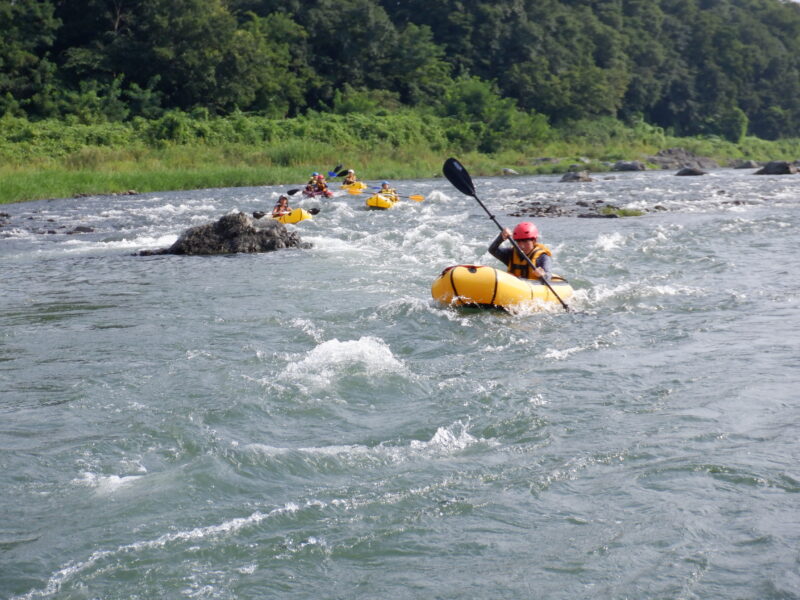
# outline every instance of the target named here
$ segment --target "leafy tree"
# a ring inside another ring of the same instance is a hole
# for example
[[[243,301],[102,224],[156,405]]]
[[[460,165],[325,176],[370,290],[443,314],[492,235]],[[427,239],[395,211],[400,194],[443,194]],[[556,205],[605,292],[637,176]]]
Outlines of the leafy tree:
[[[472,124],[472,132],[476,139],[477,149],[486,152],[494,152],[506,147],[514,147],[514,141],[523,140],[527,143],[546,138],[549,129],[546,119],[540,115],[529,114],[519,110],[514,100],[500,97],[495,85],[475,77],[460,76],[447,89],[438,111],[442,116],[449,117],[459,124],[468,123]]]
[[[401,109],[402,105],[397,94],[384,90],[355,89],[347,83],[341,88],[335,91],[331,110],[336,114],[380,114],[388,111],[397,111]]]
[[[298,15],[298,21],[307,30],[309,50],[308,63],[313,70],[315,79],[309,92],[308,99],[310,104],[329,103],[336,89],[347,83],[356,88],[389,89],[391,54],[397,42],[397,31],[384,10],[372,0],[316,0],[312,5]]]
[[[20,114],[24,111],[45,116],[52,112],[55,92],[55,66],[50,59],[50,51],[58,25],[52,4],[46,1],[30,0],[23,2],[12,0],[0,0],[0,85],[0,116],[7,112]]]
[[[291,50],[292,44],[301,43],[306,39],[306,32],[286,15],[277,13],[261,18],[252,13],[248,13],[248,21],[235,31],[217,69],[217,104],[228,110],[235,107],[251,109],[274,117],[283,117],[304,104],[304,96],[307,85],[311,78],[310,70],[305,64],[297,64]]]
[[[732,107],[721,114],[717,120],[716,127],[719,134],[725,139],[734,143],[740,143],[747,132],[749,120],[746,114],[738,107]]]
[[[199,106],[223,115],[241,110],[277,117],[330,108],[339,112],[392,110],[398,106],[431,107],[438,111],[476,103],[484,108],[462,112],[471,119],[456,136],[476,138],[485,148],[497,145],[490,130],[524,129],[542,114],[555,123],[609,117],[639,119],[681,134],[710,133],[736,138],[743,125],[763,137],[800,136],[800,4],[773,0],[392,0],[4,0],[0,2],[0,112],[38,116],[73,113],[83,120],[120,119],[142,114],[154,119],[171,110],[191,111]]]
[[[404,103],[413,105],[422,104],[430,104],[443,95],[447,86],[452,81],[450,75],[451,67],[445,60],[444,50],[433,42],[431,29],[426,25],[418,26],[410,22],[398,36],[398,40],[391,53],[388,68],[389,88],[398,91]]]

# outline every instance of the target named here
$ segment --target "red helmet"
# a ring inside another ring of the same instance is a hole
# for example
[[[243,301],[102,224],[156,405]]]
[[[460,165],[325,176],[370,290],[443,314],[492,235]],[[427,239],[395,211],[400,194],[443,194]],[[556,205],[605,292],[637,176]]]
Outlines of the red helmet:
[[[532,239],[537,239],[539,235],[538,229],[533,222],[521,222],[513,229],[513,239],[518,241]]]
[[[324,179],[324,175],[320,174],[315,177],[320,180]]]

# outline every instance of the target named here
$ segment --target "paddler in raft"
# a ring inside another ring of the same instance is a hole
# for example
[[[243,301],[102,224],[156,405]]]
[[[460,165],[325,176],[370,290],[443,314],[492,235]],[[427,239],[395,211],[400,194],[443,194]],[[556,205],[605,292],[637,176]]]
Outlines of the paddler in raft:
[[[388,181],[383,181],[380,189],[377,193],[385,197],[393,202],[397,202],[398,198],[396,189],[391,188]]]
[[[273,209],[272,213],[272,217],[279,217],[285,215],[290,214],[292,211],[288,203],[289,200],[287,195],[281,195],[278,200]]]
[[[351,185],[358,182],[354,169],[348,169],[347,174],[345,178],[342,183],[343,186]]]
[[[315,190],[317,181],[317,177],[319,176],[319,172],[313,172],[310,177],[305,187],[305,192],[309,195],[313,194],[314,190]]]
[[[311,195],[316,196],[321,196],[330,197],[334,194],[329,191],[325,178],[323,174],[318,174],[316,177],[315,182],[313,186],[308,186],[312,188]]]
[[[520,278],[533,279],[544,279],[550,282],[551,274],[551,259],[552,253],[548,247],[538,242],[539,232],[534,222],[521,222],[512,231],[505,227],[490,246],[487,252],[508,266],[508,272]],[[537,269],[532,269],[524,257],[520,256],[514,248],[500,248],[501,244],[511,236],[519,247],[528,257]]]

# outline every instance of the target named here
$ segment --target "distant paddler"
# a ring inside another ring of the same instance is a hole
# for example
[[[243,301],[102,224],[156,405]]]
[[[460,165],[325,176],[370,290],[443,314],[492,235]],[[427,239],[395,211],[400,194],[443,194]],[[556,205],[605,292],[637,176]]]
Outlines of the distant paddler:
[[[271,214],[272,218],[283,224],[295,224],[307,219],[311,219],[312,217],[320,212],[318,208],[311,208],[308,210],[299,207],[293,209],[289,207],[287,195],[281,195],[278,201],[275,205]]]
[[[281,195],[275,205],[272,211],[272,217],[275,218],[290,214],[292,210],[289,206],[288,202],[289,202],[288,196],[284,195]]]
[[[359,182],[356,175],[354,169],[348,169],[347,174],[342,183],[343,186],[350,186]]]
[[[358,180],[355,173],[354,169],[348,169],[346,176],[342,183],[341,187],[346,190],[350,193],[357,193],[367,188],[366,184]]]
[[[314,174],[304,190],[304,195],[311,197],[323,196],[332,198],[333,194],[328,188],[324,175],[317,173],[314,177]]]
[[[389,181],[382,181],[380,189],[377,193],[385,197],[390,201],[395,202],[399,199],[398,195],[397,190],[391,187]]]

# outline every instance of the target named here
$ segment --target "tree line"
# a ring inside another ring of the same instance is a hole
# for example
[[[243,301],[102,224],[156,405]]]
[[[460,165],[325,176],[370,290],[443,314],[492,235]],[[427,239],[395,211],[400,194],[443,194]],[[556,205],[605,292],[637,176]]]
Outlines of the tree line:
[[[648,123],[678,135],[714,134],[736,142],[746,133],[767,139],[800,136],[800,5],[777,0],[77,0],[0,0],[0,114],[33,119],[59,118],[84,122],[110,122],[161,118],[172,110],[199,115],[229,115],[240,111],[277,119],[311,113],[385,114],[410,110],[464,124],[457,135],[475,139],[480,150],[493,151],[515,139],[537,139],[552,125],[565,126],[577,120],[612,118],[631,123]]]

